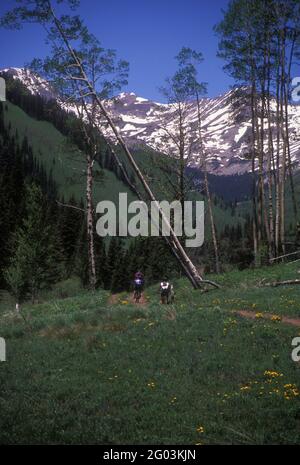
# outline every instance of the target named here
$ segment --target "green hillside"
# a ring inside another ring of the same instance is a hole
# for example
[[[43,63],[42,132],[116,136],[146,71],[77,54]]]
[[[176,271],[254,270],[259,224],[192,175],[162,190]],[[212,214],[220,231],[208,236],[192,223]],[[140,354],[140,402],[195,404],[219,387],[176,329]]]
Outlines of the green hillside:
[[[52,124],[46,121],[39,121],[26,114],[21,108],[6,101],[7,109],[5,112],[5,119],[7,126],[10,122],[13,133],[18,132],[19,141],[21,141],[25,135],[33,149],[34,156],[41,162],[48,173],[52,170],[52,175],[58,186],[59,194],[67,199],[73,195],[78,200],[85,197],[85,180],[84,175],[85,165],[84,160],[79,152],[75,152],[68,146],[66,137],[61,134]],[[113,172],[104,169],[104,178],[100,182],[96,182],[94,192],[95,201],[106,200],[111,200],[117,202],[119,192],[128,192],[129,199],[133,200],[134,197],[130,190],[119,180],[118,180]]]
[[[16,314],[9,305],[2,302],[0,317],[1,336],[6,338],[8,363],[2,363],[0,369],[1,394],[0,399],[0,443],[53,444],[272,444],[294,444],[299,442],[299,364],[291,359],[292,339],[299,334],[299,327],[286,324],[279,319],[281,315],[299,316],[300,287],[261,288],[262,278],[268,281],[293,277],[298,273],[296,263],[260,270],[226,274],[219,277],[223,289],[203,294],[199,291],[192,291],[186,279],[175,282],[176,298],[175,304],[167,306],[159,305],[156,286],[146,290],[147,303],[142,306],[133,305],[128,295],[122,294],[112,301],[107,292],[89,293],[85,291],[75,293],[72,285],[59,286],[38,305],[24,304],[21,316]],[[247,319],[236,313],[241,310],[247,310],[254,313],[255,319]],[[265,311],[277,317],[272,319],[263,319]],[[59,298],[62,292],[73,297]]]

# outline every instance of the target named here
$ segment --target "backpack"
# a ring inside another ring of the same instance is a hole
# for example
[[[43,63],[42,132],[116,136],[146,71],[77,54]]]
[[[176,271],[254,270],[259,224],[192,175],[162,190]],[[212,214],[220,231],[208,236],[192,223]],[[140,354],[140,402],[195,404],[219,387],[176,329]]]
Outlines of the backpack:
[[[161,282],[160,286],[161,292],[161,293],[165,295],[166,293],[167,295],[170,289],[170,283],[168,282]]]

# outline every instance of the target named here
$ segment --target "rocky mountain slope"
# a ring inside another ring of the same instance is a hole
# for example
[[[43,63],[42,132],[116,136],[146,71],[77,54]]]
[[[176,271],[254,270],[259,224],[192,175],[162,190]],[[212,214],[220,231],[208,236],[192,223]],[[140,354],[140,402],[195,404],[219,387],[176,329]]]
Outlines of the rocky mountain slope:
[[[202,120],[202,126],[209,171],[214,174],[223,175],[243,174],[251,170],[251,163],[249,159],[249,149],[251,138],[251,124],[250,113],[245,104],[245,100],[240,95],[240,90],[231,90],[215,98],[204,98],[200,101]],[[157,103],[137,96],[133,93],[121,93],[115,101],[109,103],[111,113],[124,138],[131,144],[144,143],[158,151],[174,156],[178,153],[177,140],[176,136],[178,124],[176,105]],[[200,167],[201,163],[197,143],[197,110],[196,103],[190,103],[186,105],[186,130],[189,135],[186,153],[191,167]],[[300,107],[291,105],[289,109],[290,121],[290,143],[292,162],[298,166],[300,162]],[[275,115],[275,105],[273,109]]]
[[[249,158],[249,145],[251,138],[251,130],[250,113],[243,99],[237,100],[237,93],[241,90],[231,90],[215,98],[203,98],[200,103],[201,107],[203,134],[208,163],[208,168],[211,173],[219,175],[230,175],[248,173],[252,167]],[[106,106],[109,110],[114,121],[127,143],[133,146],[144,144],[158,151],[176,157],[178,150],[176,136],[176,127],[179,123],[175,105],[155,102],[138,96],[132,92],[128,93],[123,92],[113,99],[105,102]],[[185,109],[186,115],[188,142],[186,149],[186,155],[190,167],[202,167],[197,142],[197,112],[196,103],[186,103]],[[46,98],[57,98],[48,84],[30,73],[18,68],[11,68],[4,70],[15,78],[21,80],[33,94],[37,92]],[[292,161],[298,168],[300,161],[300,107],[291,105],[289,110],[290,120],[290,142]],[[108,128],[104,128],[103,132],[113,139],[113,135]],[[235,101],[235,111],[231,110],[233,101]]]

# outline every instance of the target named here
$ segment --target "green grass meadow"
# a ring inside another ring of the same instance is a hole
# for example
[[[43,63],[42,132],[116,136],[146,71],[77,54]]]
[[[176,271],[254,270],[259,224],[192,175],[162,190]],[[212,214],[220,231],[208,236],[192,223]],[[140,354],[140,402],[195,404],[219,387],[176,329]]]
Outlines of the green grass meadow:
[[[262,318],[248,319],[239,316],[234,312],[244,309],[281,315],[300,316],[300,286],[271,288],[261,287],[262,280],[287,279],[298,271],[295,263],[255,271],[233,272],[217,277],[223,289],[207,292],[193,291],[185,278],[175,282],[176,300],[174,304],[162,306],[159,302],[157,287],[146,289],[147,305],[139,306],[131,304],[128,295],[122,293],[114,304],[110,303],[109,294],[103,290],[93,293],[80,289],[77,282],[71,280],[56,287],[49,293],[41,296],[40,303],[23,305],[22,316],[14,314],[12,302],[3,295],[0,310],[0,335],[6,339],[8,361],[0,363],[0,444],[190,444],[299,444],[300,440],[300,364],[293,361],[291,357],[293,338],[300,335],[300,328]]]

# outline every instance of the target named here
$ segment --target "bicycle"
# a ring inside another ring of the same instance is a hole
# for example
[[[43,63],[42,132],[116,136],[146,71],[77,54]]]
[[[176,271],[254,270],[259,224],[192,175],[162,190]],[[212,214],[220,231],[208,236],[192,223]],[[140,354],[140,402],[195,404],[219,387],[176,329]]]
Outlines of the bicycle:
[[[141,297],[142,293],[141,288],[136,288],[134,291],[134,297],[135,303],[139,303],[139,301]]]

